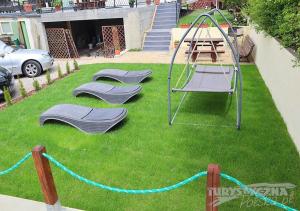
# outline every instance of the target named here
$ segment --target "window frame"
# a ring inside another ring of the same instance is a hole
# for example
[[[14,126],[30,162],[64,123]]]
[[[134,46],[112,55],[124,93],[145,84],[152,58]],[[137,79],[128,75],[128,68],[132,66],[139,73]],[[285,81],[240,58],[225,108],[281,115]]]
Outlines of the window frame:
[[[0,24],[0,35],[13,35],[13,30],[12,26],[11,21],[1,21]],[[10,31],[6,33],[4,32],[3,31],[2,24],[4,23],[8,23],[10,28]]]

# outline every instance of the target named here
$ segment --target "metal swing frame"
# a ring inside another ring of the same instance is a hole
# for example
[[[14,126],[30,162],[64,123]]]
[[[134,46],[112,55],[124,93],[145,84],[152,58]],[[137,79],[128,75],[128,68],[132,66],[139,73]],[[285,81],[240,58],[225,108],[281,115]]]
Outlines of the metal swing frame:
[[[231,31],[234,32],[232,25],[219,9],[215,8],[207,13],[202,14],[197,17],[186,32],[185,32],[176,48],[172,57],[168,75],[168,119],[169,125],[172,125],[179,110],[187,93],[186,91],[182,97],[179,104],[176,109],[175,113],[172,113],[172,109],[171,96],[174,90],[171,86],[172,73],[175,60],[178,52],[182,44],[187,36],[201,18],[203,19],[198,26],[193,35],[192,40],[194,40],[202,24],[208,19],[211,21],[214,26],[216,26],[223,36],[229,46],[233,56],[234,75],[233,80],[234,85],[233,86],[233,91],[228,94],[236,93],[236,101],[237,105],[236,114],[236,128],[239,129],[241,128],[242,108],[242,91],[243,87],[242,80],[242,75],[239,60],[239,56],[237,38],[236,33],[232,33],[234,38],[233,43],[230,41],[229,37],[216,21],[211,15],[217,13],[219,13],[226,23],[228,24]],[[187,75],[186,84],[190,78],[191,74],[189,60],[192,53],[192,45],[190,45],[187,60]],[[178,81],[179,83],[180,77]]]

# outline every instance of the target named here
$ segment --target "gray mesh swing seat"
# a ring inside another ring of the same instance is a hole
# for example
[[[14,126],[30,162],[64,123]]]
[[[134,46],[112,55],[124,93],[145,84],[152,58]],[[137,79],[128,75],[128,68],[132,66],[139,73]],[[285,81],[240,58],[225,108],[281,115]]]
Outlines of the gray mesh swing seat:
[[[193,92],[226,92],[231,93],[234,91],[231,84],[231,81],[233,77],[234,70],[232,66],[213,66],[197,65],[194,73],[192,77],[181,89],[173,88],[172,91]]]
[[[142,88],[140,85],[124,86],[115,86],[108,84],[95,82],[91,82],[82,85],[75,89],[74,90],[72,95],[77,96],[81,94],[89,94],[97,97],[109,103],[116,104],[122,104],[129,100],[131,98],[136,95],[140,92]]]
[[[43,113],[40,117],[40,125],[44,125],[46,121],[53,120],[63,122],[68,124],[78,129],[87,133],[104,133],[113,127],[124,119],[127,115],[127,109],[123,108],[92,108],[83,106],[68,104],[60,104],[52,107]]]
[[[104,69],[94,74],[93,79],[95,81],[99,79],[100,78],[108,78],[116,80],[120,82],[127,83],[139,83],[141,82],[152,74],[152,71],[150,70],[131,71],[128,71],[117,69]]]

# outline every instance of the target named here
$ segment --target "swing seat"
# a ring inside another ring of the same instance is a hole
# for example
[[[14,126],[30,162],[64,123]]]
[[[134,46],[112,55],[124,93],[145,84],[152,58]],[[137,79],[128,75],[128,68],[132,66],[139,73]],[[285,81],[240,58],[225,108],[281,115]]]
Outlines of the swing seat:
[[[190,80],[185,84],[183,88],[173,88],[172,91],[175,92],[210,92],[229,93],[233,93],[233,89],[231,83],[233,76],[234,71],[233,67],[229,66],[213,66],[197,65],[196,68],[195,72]]]

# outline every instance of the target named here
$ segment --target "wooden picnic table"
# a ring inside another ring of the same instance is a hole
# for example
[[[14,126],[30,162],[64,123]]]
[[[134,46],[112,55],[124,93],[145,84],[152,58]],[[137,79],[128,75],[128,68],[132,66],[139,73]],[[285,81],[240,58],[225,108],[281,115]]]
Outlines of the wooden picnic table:
[[[195,39],[187,38],[183,41],[186,43],[190,43],[187,45],[192,47],[190,48],[194,50],[191,52],[193,52],[191,57],[193,62],[196,61],[197,58],[199,53],[210,53],[212,61],[212,62],[216,62],[217,57],[217,53],[225,53],[225,51],[223,50],[218,50],[218,47],[224,46],[223,45],[222,43],[224,42],[223,38],[203,38]],[[198,50],[197,48],[203,46],[211,46],[211,50]],[[190,51],[186,51],[186,54],[190,53],[188,52]]]

